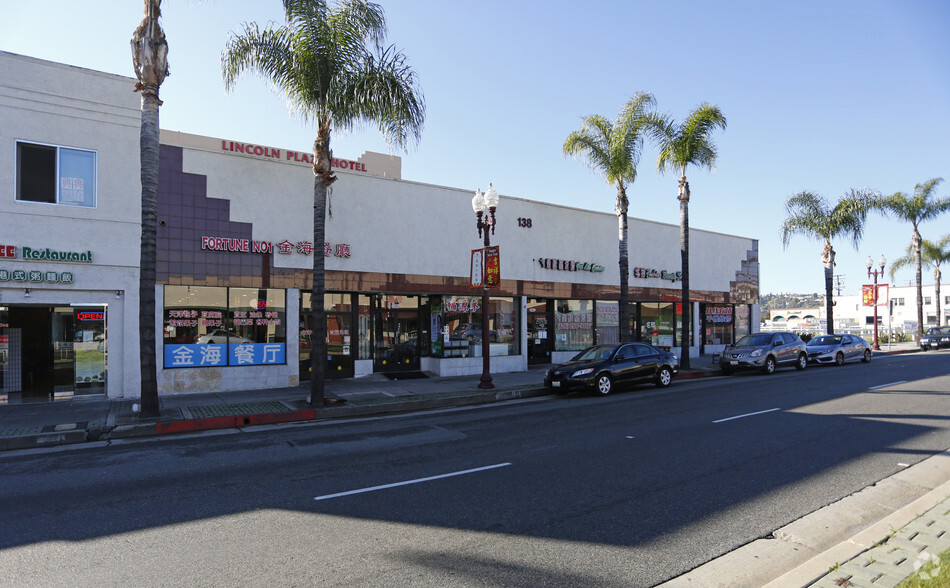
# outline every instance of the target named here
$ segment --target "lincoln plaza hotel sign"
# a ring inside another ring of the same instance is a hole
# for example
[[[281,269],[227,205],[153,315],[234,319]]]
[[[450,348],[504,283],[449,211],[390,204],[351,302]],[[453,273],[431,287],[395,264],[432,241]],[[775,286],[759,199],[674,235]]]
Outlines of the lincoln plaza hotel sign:
[[[221,149],[225,151],[268,158],[285,161],[290,161],[310,164],[314,163],[312,153],[301,152],[288,149],[281,149],[272,147],[233,141],[221,140]],[[367,173],[365,163],[344,159],[332,158],[331,167],[342,169]]]

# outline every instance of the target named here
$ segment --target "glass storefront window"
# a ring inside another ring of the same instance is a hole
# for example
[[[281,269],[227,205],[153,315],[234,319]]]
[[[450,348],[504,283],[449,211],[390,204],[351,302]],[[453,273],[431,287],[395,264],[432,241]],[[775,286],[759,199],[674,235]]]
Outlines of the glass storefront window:
[[[593,301],[587,300],[558,300],[555,305],[555,351],[567,351],[582,350],[593,345]]]
[[[752,332],[750,326],[750,309],[749,305],[736,305],[735,310],[735,335],[737,339]]]
[[[186,286],[165,286],[164,293],[165,298],[163,335],[165,368],[238,366],[245,365],[282,364],[286,362],[286,291],[281,289],[235,288]]]
[[[640,304],[640,340],[661,347],[670,348],[674,347],[674,329],[675,313],[674,304],[670,302],[645,302]]]
[[[228,323],[237,337],[237,343],[286,343],[286,314],[285,293],[284,289],[228,288]],[[230,335],[228,344],[235,343]]]
[[[447,296],[442,298],[441,313],[441,321],[433,308],[430,320],[433,329],[441,326],[442,357],[464,357],[481,355],[482,331],[482,297],[460,296]],[[518,314],[514,299],[508,298],[489,298],[489,306],[488,310],[490,353],[495,356],[519,354],[520,327],[518,323]],[[432,349],[438,349],[437,343]]]
[[[606,344],[619,342],[619,303],[615,301],[596,301],[596,344]]]
[[[733,343],[733,309],[732,305],[709,304],[703,304],[701,310],[703,318],[704,330],[704,341],[706,345],[729,345]]]

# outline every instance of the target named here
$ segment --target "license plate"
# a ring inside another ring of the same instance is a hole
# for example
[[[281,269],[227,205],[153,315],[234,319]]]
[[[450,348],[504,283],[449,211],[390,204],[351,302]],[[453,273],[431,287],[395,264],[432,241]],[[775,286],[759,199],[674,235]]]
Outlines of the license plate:
[[[558,381],[553,381],[552,383],[552,387],[560,387],[560,384],[562,384]]]
[[[734,365],[738,365],[738,361],[734,360],[733,360],[729,362],[731,363],[729,364]]]

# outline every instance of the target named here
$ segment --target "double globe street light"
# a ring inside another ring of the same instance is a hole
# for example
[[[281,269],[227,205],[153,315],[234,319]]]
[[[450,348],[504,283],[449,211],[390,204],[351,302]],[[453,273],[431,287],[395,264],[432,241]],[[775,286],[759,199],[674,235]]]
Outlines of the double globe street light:
[[[477,220],[476,225],[480,236],[484,236],[484,249],[482,253],[481,265],[482,271],[481,281],[483,290],[482,297],[482,332],[481,336],[482,350],[482,373],[478,389],[490,389],[494,387],[490,373],[490,345],[488,280],[486,274],[488,250],[490,246],[490,233],[494,234],[496,222],[495,212],[499,201],[498,193],[494,189],[491,183],[489,187],[483,194],[478,188],[472,200],[472,206],[476,214]]]
[[[872,349],[876,351],[880,350],[878,338],[878,276],[883,277],[886,260],[883,254],[878,262],[880,270],[872,270],[874,263],[873,259],[869,255],[866,262],[869,277],[874,277],[873,294],[874,321],[873,334],[873,342]]]

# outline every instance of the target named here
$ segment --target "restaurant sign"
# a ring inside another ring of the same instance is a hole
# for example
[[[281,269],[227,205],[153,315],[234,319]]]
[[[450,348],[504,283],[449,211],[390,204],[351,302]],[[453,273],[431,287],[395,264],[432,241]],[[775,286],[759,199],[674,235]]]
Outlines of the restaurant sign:
[[[651,268],[635,267],[633,270],[633,277],[641,279],[653,279],[655,278],[672,281],[682,281],[682,271],[674,271],[660,270]]]
[[[92,263],[93,260],[91,251],[78,252],[57,250],[48,248],[36,248],[24,246],[20,247],[20,252],[18,256],[17,251],[17,246],[11,245],[0,245],[0,257],[7,258],[20,258],[30,260],[51,261],[85,263]]]

